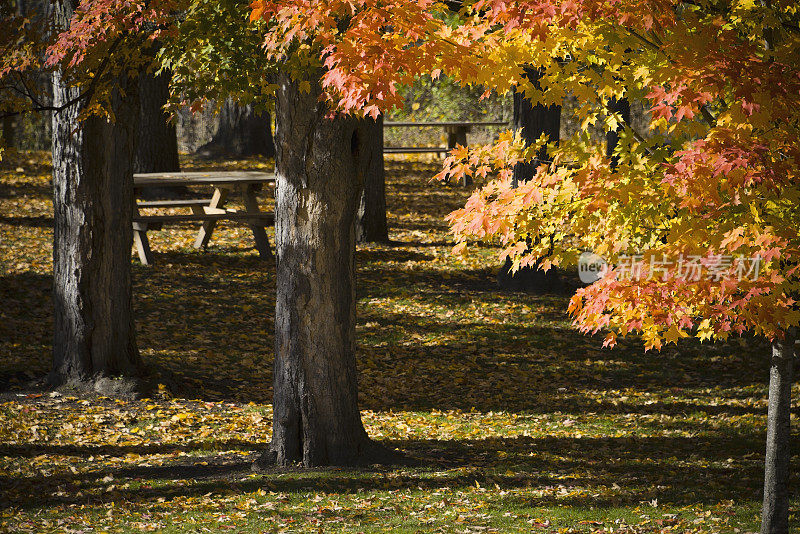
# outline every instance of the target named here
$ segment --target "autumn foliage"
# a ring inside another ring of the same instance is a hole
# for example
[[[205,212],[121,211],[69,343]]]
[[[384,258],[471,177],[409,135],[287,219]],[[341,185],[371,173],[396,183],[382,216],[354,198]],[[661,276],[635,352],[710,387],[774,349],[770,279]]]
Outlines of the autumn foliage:
[[[617,333],[641,332],[649,348],[692,334],[704,339],[751,331],[771,337],[800,321],[794,297],[798,288],[798,182],[800,103],[800,13],[795,2],[784,0],[764,4],[751,2],[611,1],[467,1],[456,14],[452,4],[431,1],[257,0],[251,4],[250,20],[260,21],[265,63],[280,64],[299,75],[313,65],[324,67],[321,81],[327,98],[341,111],[374,115],[402,102],[398,88],[423,72],[436,77],[442,73],[501,93],[513,89],[542,104],[559,103],[569,93],[580,102],[572,117],[584,127],[548,150],[552,160],[539,168],[533,180],[512,188],[511,170],[517,162],[531,158],[539,147],[524,147],[519,137],[507,132],[493,146],[460,148],[447,159],[440,177],[478,176],[485,183],[451,219],[457,240],[498,239],[518,267],[538,262],[545,267],[574,263],[582,250],[592,250],[618,266],[622,255],[670,261],[668,269],[646,262],[639,279],[621,276],[612,268],[602,280],[577,292],[570,307],[582,330],[611,329],[607,342],[612,344]],[[74,82],[90,89],[99,109],[110,89],[99,77],[110,80],[123,69],[139,69],[143,39],[175,37],[174,15],[181,2],[84,1],[71,24],[48,44],[44,64],[64,66]],[[645,102],[651,118],[647,131],[636,131],[608,106],[621,97]],[[587,133],[590,124],[621,132],[617,166],[606,156],[602,140]],[[32,68],[41,50],[31,47],[5,57],[0,75]],[[715,274],[695,279],[679,276],[680,258],[690,258]],[[760,260],[758,277],[740,277],[743,261]],[[525,77],[523,67],[539,69],[541,76],[536,87]],[[29,29],[22,18],[3,23]],[[275,88],[266,83],[258,92],[262,97]]]
[[[525,148],[519,136],[508,131],[492,147],[460,147],[449,156],[439,177],[459,178],[465,174],[485,179],[484,185],[450,219],[457,240],[498,239],[517,267],[539,262],[545,267],[574,263],[581,251],[592,250],[618,266],[631,255],[646,259],[640,277],[627,277],[612,267],[599,282],[578,291],[569,308],[583,331],[611,330],[606,343],[613,344],[617,334],[640,332],[649,348],[693,334],[705,340],[750,331],[772,338],[800,320],[794,296],[798,288],[798,184],[800,104],[800,14],[795,3],[639,1],[480,1],[466,4],[455,18],[442,2],[273,2],[256,0],[251,16],[270,20],[265,49],[272,58],[283,57],[301,43],[312,43],[327,69],[322,80],[330,98],[344,111],[363,110],[370,114],[398,103],[397,86],[422,73],[452,75],[466,84],[479,84],[495,91],[515,90],[542,104],[560,103],[567,93],[578,97],[573,119],[583,126],[575,135],[548,149],[553,160],[540,167],[533,180],[513,188],[510,173],[517,162],[534,157],[539,146]],[[645,102],[651,117],[646,131],[636,131],[609,107],[612,101],[623,98]],[[616,167],[606,155],[603,141],[587,133],[590,124],[621,132]],[[525,78],[523,65],[542,73],[537,87]],[[689,257],[703,276],[680,276]]]
[[[485,184],[450,218],[457,240],[498,239],[517,267],[537,263],[545,267],[574,263],[581,251],[592,250],[618,267],[622,257],[647,257],[641,277],[625,277],[612,267],[600,281],[577,292],[570,308],[582,330],[611,329],[606,342],[613,344],[616,334],[641,332],[649,348],[692,334],[706,340],[751,330],[771,338],[800,321],[794,298],[798,289],[798,183],[800,103],[800,9],[790,0],[769,2],[553,0],[511,2],[490,0],[454,4],[430,1],[255,0],[249,13],[263,39],[264,64],[281,64],[299,76],[311,66],[324,67],[321,80],[327,98],[340,111],[373,115],[402,102],[397,88],[421,74],[446,75],[499,92],[514,90],[541,104],[559,103],[569,94],[579,101],[573,117],[583,128],[548,150],[551,158],[530,181],[515,188],[510,178],[514,164],[532,158],[539,146],[525,148],[519,137],[508,131],[492,147],[459,147],[447,160],[440,177],[478,176]],[[137,68],[142,39],[176,36],[175,10],[192,8],[178,1],[140,2],[105,0],[82,3],[72,23],[47,46],[45,65],[66,67],[71,80],[88,88],[100,108],[109,89],[99,78],[113,79],[116,70]],[[651,117],[646,131],[637,131],[609,106],[621,98],[645,102]],[[40,50],[18,48],[3,60],[1,76],[31,68]],[[621,132],[615,166],[605,152],[603,141],[587,132],[590,125]],[[713,274],[696,277],[680,276],[679,268],[686,257]],[[741,277],[743,264],[759,260],[758,276]],[[31,28],[23,18],[9,18],[3,23],[17,29]],[[524,68],[541,73],[536,86],[526,78]],[[258,90],[261,98],[275,88],[267,83]]]

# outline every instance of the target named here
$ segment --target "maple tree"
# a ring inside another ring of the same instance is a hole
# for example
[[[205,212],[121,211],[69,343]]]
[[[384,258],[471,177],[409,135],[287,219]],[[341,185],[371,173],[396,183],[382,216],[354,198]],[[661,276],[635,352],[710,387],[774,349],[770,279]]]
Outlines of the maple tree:
[[[616,130],[624,117],[612,108],[615,99],[634,98],[650,100],[652,119],[646,136],[624,123],[617,149],[609,158],[600,144],[582,132],[552,148],[553,163],[541,167],[532,181],[513,189],[508,176],[516,161],[530,159],[530,151],[509,134],[493,147],[456,153],[448,160],[443,175],[497,171],[499,175],[471,198],[464,209],[452,214],[453,229],[460,238],[496,236],[519,267],[530,264],[550,251],[549,263],[574,262],[581,250],[593,250],[616,264],[597,282],[577,292],[569,308],[583,331],[610,330],[605,343],[613,346],[617,335],[640,332],[647,347],[655,348],[693,334],[702,339],[724,339],[749,330],[776,340],[772,359],[765,496],[762,532],[784,532],[788,521],[788,430],[794,329],[800,317],[795,300],[798,287],[798,130],[800,87],[796,59],[800,50],[796,7],[789,4],[772,6],[667,3],[651,11],[603,11],[603,4],[556,12],[547,26],[495,6],[488,18],[507,29],[501,36],[488,31],[486,41],[503,50],[520,46],[516,29],[543,32],[521,60],[547,70],[538,100],[549,103],[568,90],[586,103],[575,112],[584,125],[602,121],[607,130]],[[624,276],[624,255],[647,258],[638,277]],[[711,271],[700,276],[686,276],[684,257]],[[743,264],[756,260],[761,273],[742,277]],[[554,53],[572,58],[567,66],[556,62]]]
[[[72,382],[123,391],[138,381],[108,382],[107,376],[137,376],[145,372],[137,349],[132,318],[130,260],[134,157],[136,143],[143,139],[138,124],[138,89],[136,79],[160,68],[152,54],[160,48],[157,38],[178,41],[181,34],[176,31],[176,13],[185,8],[179,2],[57,1],[36,19],[19,14],[10,0],[3,1],[2,10],[10,16],[2,23],[7,30],[1,43],[7,52],[0,61],[0,113],[10,115],[31,111],[53,111],[54,208],[55,216],[54,258],[55,332],[52,384]],[[26,79],[41,71],[52,73],[53,102],[45,102]]]
[[[506,132],[494,146],[455,150],[440,176],[472,175],[488,181],[451,220],[462,245],[470,238],[498,238],[517,267],[541,262],[544,268],[576,261],[581,250],[593,250],[618,266],[628,253],[668,260],[643,266],[642,276],[627,278],[611,268],[601,280],[575,294],[570,309],[583,331],[609,330],[608,345],[619,336],[639,331],[650,349],[693,334],[703,339],[721,339],[747,330],[776,340],[772,374],[778,385],[770,416],[770,432],[789,421],[785,386],[793,352],[792,329],[800,319],[793,295],[797,290],[798,156],[798,9],[794,2],[701,2],[519,1],[483,0],[465,5],[458,19],[444,15],[450,6],[432,1],[256,1],[252,5],[251,21],[263,21],[265,64],[283,66],[276,85],[267,87],[293,111],[304,110],[303,128],[287,137],[286,153],[279,152],[278,174],[288,177],[278,197],[299,199],[286,220],[278,219],[279,245],[309,212],[302,208],[337,208],[303,230],[311,233],[344,231],[350,226],[351,200],[359,184],[317,184],[325,171],[337,183],[347,172],[326,167],[332,151],[342,155],[350,168],[356,143],[342,144],[356,128],[345,117],[332,117],[334,110],[374,116],[401,100],[397,88],[423,72],[435,77],[444,72],[462,81],[504,91],[512,88],[544,106],[558,104],[568,91],[580,100],[575,115],[584,128],[546,151],[553,157],[526,183],[512,187],[512,169],[519,162],[533,159],[544,141],[526,148],[518,135]],[[69,64],[101,60],[142,16],[127,3],[89,2],[71,36],[58,39],[64,49],[78,42],[77,50],[60,55]],[[636,132],[612,103],[622,99],[650,101],[652,118],[647,132]],[[620,135],[615,152],[609,158],[602,143],[586,134],[585,126],[599,123]],[[352,370],[352,312],[341,306],[344,368]],[[715,275],[696,279],[680,275],[678,258],[691,258]],[[300,145],[319,163],[312,175],[304,174],[296,164]],[[759,259],[759,277],[737,276],[747,258]],[[285,242],[298,263],[310,243],[291,239]],[[765,512],[765,532],[781,526],[786,509],[778,509],[771,520]],[[344,411],[357,430],[350,380]],[[283,278],[292,289],[308,281],[285,269]],[[307,393],[289,387],[288,403],[296,408]],[[523,73],[529,67],[540,69],[539,87],[532,86]],[[309,453],[301,440],[302,457],[310,465],[327,459]],[[97,55],[84,54],[87,35],[97,39]],[[340,280],[352,280],[352,263],[345,261]],[[293,433],[309,422],[294,411]],[[768,462],[768,469],[787,458],[784,452]],[[351,258],[350,239],[338,253]],[[343,304],[353,297],[345,291],[335,297]],[[298,458],[299,449],[285,454],[286,462]],[[330,110],[317,105],[318,96],[330,104]],[[316,277],[321,289],[331,281]],[[722,256],[739,260],[723,264]]]
[[[755,453],[764,426],[760,355],[765,343],[684,344],[677,350],[642,352],[639,342],[621,342],[612,353],[598,350],[597,340],[574,333],[564,311],[568,296],[509,295],[492,289],[497,247],[470,247],[463,256],[449,254],[447,226],[435,223],[464,204],[469,192],[451,186],[431,194],[430,178],[440,163],[399,161],[386,164],[395,245],[362,247],[357,258],[359,407],[370,437],[400,446],[423,465],[356,469],[276,469],[256,477],[238,468],[271,437],[272,382],[272,323],[276,290],[274,269],[260,267],[238,227],[223,225],[215,231],[217,245],[206,254],[153,271],[133,264],[137,341],[145,357],[170,373],[167,395],[123,403],[100,398],[26,394],[26,381],[48,371],[52,330],[50,228],[0,219],[0,294],[5,302],[0,323],[0,374],[13,395],[0,405],[0,460],[6,473],[6,500],[20,510],[0,521],[9,530],[39,532],[57,524],[100,528],[193,530],[200,521],[209,528],[270,531],[279,529],[430,530],[430,524],[451,525],[453,502],[464,502],[465,524],[503,531],[558,530],[653,533],[753,531],[761,458]],[[0,210],[32,222],[51,218],[49,156],[39,153],[17,153],[0,166]],[[181,163],[187,170],[272,169],[272,164],[258,160],[209,162],[185,155]],[[185,256],[192,227],[161,234],[159,248],[176,258]],[[88,479],[90,484],[57,489],[63,474]],[[164,479],[164,470],[177,470],[180,476]],[[208,472],[218,473],[210,486]]]
[[[735,2],[660,0],[651,2],[483,0],[466,4],[457,25],[436,14],[446,6],[432,2],[314,2],[255,2],[252,16],[269,20],[273,26],[264,46],[269,57],[284,57],[289,47],[312,36],[327,70],[321,78],[329,99],[343,111],[360,110],[373,115],[398,102],[397,86],[422,73],[447,73],[467,84],[480,84],[499,91],[512,89],[543,105],[557,105],[569,91],[581,102],[573,114],[583,127],[573,137],[547,149],[553,160],[540,165],[533,179],[514,187],[511,174],[518,163],[532,160],[547,140],[526,148],[519,135],[508,131],[493,146],[456,149],[446,162],[440,177],[476,176],[487,181],[450,220],[461,247],[471,238],[498,238],[517,268],[541,262],[542,268],[576,262],[581,251],[592,250],[614,265],[600,281],[578,291],[569,308],[583,332],[609,331],[605,344],[614,345],[617,336],[638,332],[649,349],[695,334],[699,339],[722,339],[749,331],[775,340],[770,392],[770,441],[788,443],[788,395],[793,347],[793,330],[800,318],[795,299],[798,288],[798,185],[800,101],[800,13],[795,1]],[[788,452],[768,450],[763,532],[785,531],[788,508],[785,487]],[[617,103],[624,100],[649,101],[651,118],[647,132],[634,131]],[[619,136],[613,155],[585,129],[596,123]],[[629,254],[652,258],[637,277],[621,276],[621,264]],[[684,276],[686,257],[710,275]],[[525,68],[539,69],[538,88],[525,78]],[[759,265],[759,274],[752,276],[752,261]],[[344,29],[337,16],[348,14]]]
[[[43,6],[35,17],[20,15],[9,19],[10,33],[3,36],[7,52],[0,61],[0,88],[3,94],[2,113],[11,115],[31,111],[52,111],[53,131],[54,292],[55,320],[52,369],[49,379],[53,385],[68,383],[126,395],[140,384],[136,379],[111,381],[110,376],[137,377],[144,371],[136,344],[132,316],[130,264],[132,203],[132,163],[139,106],[135,72],[149,62],[141,52],[149,33],[143,29],[158,18],[155,10],[115,1],[80,4],[76,1],[66,0]],[[30,81],[44,71],[52,76],[52,102],[46,102]],[[4,2],[4,12],[14,3]]]

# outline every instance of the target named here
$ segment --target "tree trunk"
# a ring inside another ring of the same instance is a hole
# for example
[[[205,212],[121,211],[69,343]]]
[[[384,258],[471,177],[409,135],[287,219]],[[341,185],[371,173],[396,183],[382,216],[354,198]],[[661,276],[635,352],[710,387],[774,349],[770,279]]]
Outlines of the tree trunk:
[[[762,513],[761,534],[785,534],[789,532],[789,484],[790,462],[790,422],[792,371],[795,345],[796,329],[791,328],[786,333],[785,339],[773,343],[770,369],[769,396],[765,469],[764,495]]]
[[[2,142],[0,146],[9,149],[15,148],[16,121],[13,116],[7,116],[3,118],[2,125]]]
[[[367,117],[357,122],[357,131],[359,141],[357,166],[360,179],[364,185],[358,210],[356,225],[356,242],[389,242],[386,214],[385,175],[383,152],[383,115],[376,120]]]
[[[513,126],[515,130],[520,131],[526,146],[534,144],[544,133],[550,142],[558,143],[560,136],[561,106],[554,105],[546,106],[539,104],[535,105],[521,93],[514,92]],[[536,266],[520,268],[516,273],[512,273],[512,261],[508,258],[496,276],[500,289],[515,291],[547,292],[561,290],[560,274],[554,267],[545,272]],[[514,188],[520,183],[532,179],[539,165],[549,160],[546,147],[541,147],[533,161],[520,163],[515,166],[512,179]],[[536,69],[526,68],[525,75],[538,88],[541,72]]]
[[[607,148],[607,155],[611,160],[611,167],[615,169],[619,162],[619,156],[614,154],[620,139],[619,132],[625,127],[621,125],[615,130],[607,132],[606,136]],[[620,113],[627,123],[631,123],[631,111],[630,102],[625,98],[617,100],[616,98],[609,101],[609,111]]]
[[[125,85],[125,101],[116,90],[112,98],[116,122],[95,116],[79,122],[78,116],[86,102],[82,101],[53,115],[54,251],[54,337],[53,368],[49,379],[53,385],[68,383],[101,383],[100,379],[115,376],[135,376],[141,371],[141,360],[136,346],[131,297],[131,263],[133,196],[132,167],[135,131],[139,108],[136,81],[128,79]],[[62,83],[61,73],[53,73],[53,99],[56,107],[78,96],[80,90]],[[78,2],[68,0],[54,3],[57,24],[64,28]]]
[[[313,82],[311,92],[300,91],[298,82],[283,74],[279,76],[277,95],[276,213],[277,297],[275,320],[274,410],[272,447],[253,465],[258,469],[270,464],[286,466],[299,462],[306,466],[354,464],[373,456],[378,446],[370,441],[363,427],[357,403],[357,383],[355,355],[355,219],[362,188],[357,170],[360,142],[355,118],[328,118],[329,109],[319,100],[320,86]]]
[[[134,165],[134,172],[141,173],[168,172],[180,172],[176,129],[174,124],[168,122],[168,115],[163,109],[169,96],[169,86],[171,74],[164,72],[157,76],[152,72],[144,72],[139,75],[140,121],[136,137],[136,147]]]
[[[546,106],[539,104],[535,105],[521,93],[514,92],[513,129],[520,132],[527,147],[533,144],[545,133],[549,142],[558,143],[560,136],[561,106],[554,105]],[[537,154],[536,158],[531,162],[517,164],[514,169],[513,179],[515,185],[520,182],[530,180],[533,176],[537,167],[548,159],[546,147],[542,147]],[[525,68],[525,75],[537,88],[542,74],[536,69]]]
[[[227,100],[220,111],[218,129],[211,141],[200,147],[197,152],[201,155],[207,157],[246,157],[259,155],[267,157],[275,156],[275,147],[271,131],[271,124],[270,115],[265,112],[256,112],[252,105],[241,106],[236,104],[231,100]]]

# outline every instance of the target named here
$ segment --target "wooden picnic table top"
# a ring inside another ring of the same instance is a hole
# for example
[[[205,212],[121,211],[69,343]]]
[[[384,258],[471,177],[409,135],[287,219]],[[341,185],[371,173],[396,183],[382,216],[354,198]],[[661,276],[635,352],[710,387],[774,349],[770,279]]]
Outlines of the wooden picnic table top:
[[[153,186],[158,187],[206,184],[213,185],[242,185],[271,183],[275,181],[274,173],[255,171],[194,171],[192,172],[155,173],[138,173],[133,175],[134,187],[148,187]]]
[[[475,122],[469,121],[447,121],[445,122],[384,122],[384,127],[457,127],[480,126],[502,126],[510,124],[506,121],[479,121]]]

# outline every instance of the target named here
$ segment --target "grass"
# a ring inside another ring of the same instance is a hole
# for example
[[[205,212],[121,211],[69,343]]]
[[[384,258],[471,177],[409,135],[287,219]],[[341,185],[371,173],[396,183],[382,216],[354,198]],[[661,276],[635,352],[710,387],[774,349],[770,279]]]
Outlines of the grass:
[[[601,349],[601,339],[577,334],[565,312],[568,296],[498,292],[494,280],[498,249],[487,245],[471,247],[465,256],[452,256],[444,215],[463,204],[468,192],[428,182],[437,166],[422,162],[388,162],[388,200],[392,245],[367,245],[358,249],[358,363],[362,416],[369,435],[419,461],[418,467],[303,470],[295,467],[256,476],[248,466],[270,439],[272,330],[275,284],[274,267],[258,259],[247,229],[222,225],[205,253],[192,250],[193,226],[174,226],[151,235],[157,265],[147,268],[132,259],[138,343],[144,359],[166,384],[153,398],[133,401],[34,391],[29,383],[47,373],[51,349],[52,208],[47,157],[32,153],[8,157],[0,173],[0,387],[4,392],[0,409],[0,529],[16,532],[260,531],[359,532],[394,530],[404,532],[751,532],[757,530],[763,462],[768,344],[748,337],[714,345],[685,340],[658,353],[644,352],[638,339],[628,339],[612,350]],[[234,168],[264,168],[269,162],[250,160],[216,165]],[[800,503],[795,493],[791,515],[796,523]],[[185,169],[202,165],[187,159]]]

